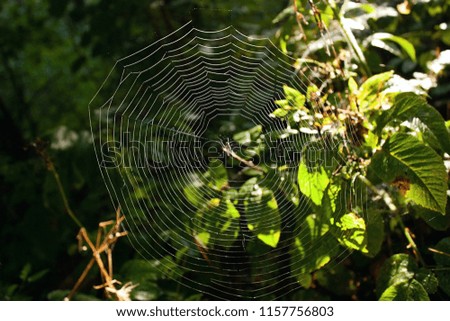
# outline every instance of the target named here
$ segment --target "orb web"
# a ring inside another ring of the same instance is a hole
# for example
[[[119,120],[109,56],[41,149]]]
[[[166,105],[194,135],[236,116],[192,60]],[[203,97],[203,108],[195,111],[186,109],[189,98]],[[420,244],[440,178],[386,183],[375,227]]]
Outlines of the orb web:
[[[114,206],[121,209],[126,218],[124,227],[129,231],[130,240],[137,252],[148,260],[158,260],[159,266],[166,276],[187,287],[216,299],[256,299],[279,298],[298,287],[298,280],[292,277],[305,261],[318,259],[304,253],[301,263],[293,264],[294,257],[290,256],[292,243],[298,241],[308,242],[300,232],[308,228],[306,201],[297,190],[287,192],[295,202],[278,202],[277,207],[283,218],[266,216],[267,224],[278,218],[282,227],[291,230],[273,247],[267,246],[249,228],[250,224],[262,211],[266,211],[270,200],[286,197],[282,178],[256,174],[256,179],[239,172],[229,170],[240,166],[255,171],[263,165],[276,166],[281,152],[309,150],[315,152],[334,148],[325,144],[309,144],[317,134],[312,127],[305,135],[289,135],[290,131],[285,122],[270,116],[278,107],[275,102],[284,99],[283,85],[306,92],[310,82],[303,72],[293,67],[295,60],[281,52],[269,39],[246,36],[231,26],[220,30],[208,31],[194,28],[190,22],[169,35],[145,48],[117,61],[101,88],[90,104],[91,125],[99,167]],[[242,157],[233,152],[237,132],[244,133],[240,140],[251,140],[252,130],[268,146],[276,145],[266,159],[259,159],[259,164],[241,162]],[[239,194],[246,183],[253,196],[266,193],[269,198],[258,198],[246,212],[245,223],[242,214],[246,200]],[[285,175],[297,178],[298,160],[294,157]],[[343,258],[347,252],[336,248],[335,262]],[[264,185],[275,183],[279,188],[267,194]],[[301,67],[314,74],[313,70],[305,62]],[[214,175],[219,176],[219,185],[213,182]],[[356,197],[353,202],[360,205],[364,202]],[[320,87],[323,83],[317,78],[314,84]],[[232,189],[238,190],[233,195],[227,194]],[[343,200],[348,200],[348,195],[344,192]],[[285,165],[287,158],[280,158]],[[270,140],[276,134],[278,139]],[[215,208],[209,214],[208,208]]]

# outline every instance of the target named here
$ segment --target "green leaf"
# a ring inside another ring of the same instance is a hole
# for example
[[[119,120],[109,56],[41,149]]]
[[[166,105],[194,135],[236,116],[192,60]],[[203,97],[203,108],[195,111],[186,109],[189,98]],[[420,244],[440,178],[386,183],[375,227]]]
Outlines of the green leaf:
[[[437,279],[433,272],[424,268],[419,269],[417,264],[408,254],[397,254],[386,260],[381,269],[380,274],[377,284],[377,293],[381,293],[380,300],[430,300],[427,293],[434,293],[437,289]]]
[[[361,251],[363,253],[368,253],[367,244],[367,234],[365,220],[355,213],[347,213],[334,222],[333,227],[331,230],[341,245],[350,249]]]
[[[428,295],[423,286],[416,280],[412,279],[412,280],[399,283],[393,285],[387,288],[382,294],[380,298],[381,301],[428,301],[429,299]]]
[[[357,92],[358,90],[358,85],[354,79],[353,77],[350,77],[348,81],[348,87],[350,94],[353,94]]]
[[[321,268],[330,262],[334,256],[338,253],[339,247],[338,243],[334,237],[329,232],[329,225],[321,220],[316,214],[308,215],[300,227],[300,231],[295,239],[290,252],[291,256],[291,272],[299,281],[304,278],[304,275],[315,271]]]
[[[311,274],[307,273],[301,273],[303,274],[298,274],[296,277],[297,281],[303,288],[307,289],[311,287],[312,283],[312,278]]]
[[[319,205],[321,204],[324,193],[329,183],[328,175],[325,170],[323,166],[316,166],[315,168],[309,167],[306,164],[303,159],[299,166],[298,175],[298,181],[299,187],[302,193],[311,200],[314,204]]]
[[[437,290],[438,284],[438,280],[435,275],[434,273],[427,269],[421,267],[415,277],[417,281],[419,281],[426,291],[431,294],[436,292]]]
[[[413,206],[414,212],[416,214],[427,224],[435,230],[439,231],[443,231],[447,230],[450,226],[450,215],[447,209],[445,216],[444,214],[444,217],[441,213],[427,209],[424,208],[419,206]],[[448,203],[447,206],[448,208]]]
[[[438,267],[435,273],[438,280],[439,286],[449,297],[450,295],[450,270],[447,269],[449,268],[440,268]]]
[[[262,125],[258,125],[254,127],[244,131],[237,133],[233,135],[233,140],[242,145],[244,145],[256,140],[260,136],[262,131]]]
[[[25,264],[21,271],[19,276],[22,281],[27,281],[29,275],[31,271],[31,265],[32,264],[29,263]]]
[[[197,211],[194,222],[193,231],[194,236],[201,245],[206,248],[210,248],[216,245],[227,247],[231,246],[238,236],[240,230],[239,221],[240,215],[232,202],[228,199],[223,199],[213,198]]]
[[[288,110],[281,108],[279,108],[275,110],[269,115],[272,117],[278,118],[282,118],[288,115]]]
[[[161,277],[160,265],[160,261],[156,260],[133,259],[125,262],[125,264],[121,267],[120,271],[120,275],[127,281],[131,281],[135,283],[145,284],[148,283],[153,283]]]
[[[359,92],[357,97],[358,99],[360,109],[363,111],[367,109],[371,109],[380,106],[380,93],[384,90],[386,82],[392,77],[394,71],[390,71],[375,75],[366,80],[360,87]]]
[[[28,282],[33,283],[31,282],[35,282],[43,278],[49,271],[49,269],[44,269],[28,277]]]
[[[416,54],[415,50],[414,45],[407,40],[401,37],[393,35],[389,33],[374,33],[370,38],[372,41],[372,45],[374,44],[373,40],[386,40],[391,41],[399,45],[409,57],[412,61],[416,61]]]
[[[328,266],[316,272],[315,275],[316,279],[320,286],[335,294],[340,296],[344,295],[348,296],[353,294],[356,290],[355,279],[355,273],[349,269],[347,269],[343,264],[339,264],[334,266]]]
[[[190,183],[183,188],[183,193],[186,198],[193,206],[198,207],[204,202],[205,194],[207,188],[200,178],[195,174],[190,177]]]
[[[379,135],[383,128],[391,122],[394,121],[400,122],[417,118],[424,124],[426,125],[440,143],[442,148],[445,152],[450,153],[450,137],[443,118],[439,112],[433,107],[428,104],[424,98],[413,93],[402,93],[395,96],[391,108],[382,113],[377,120],[377,126],[376,131]]]
[[[417,138],[403,133],[397,133],[392,136],[383,146],[382,150],[376,153],[372,159],[370,167],[380,178],[386,182],[391,182],[395,179],[400,179],[403,183],[402,191],[408,199],[423,207],[445,214],[446,203],[447,199],[447,174],[442,160],[434,150],[420,142]]]
[[[264,243],[274,248],[277,246],[280,237],[281,229],[281,219],[277,202],[271,190],[261,187],[257,184],[254,184],[250,193],[244,201],[245,213],[248,229]]]
[[[383,265],[379,274],[379,278],[377,281],[377,293],[381,296],[384,292],[387,289],[391,286],[396,285],[402,283],[408,282],[414,277],[415,273],[418,269],[416,262],[407,254],[396,254],[391,257],[385,261]]]
[[[47,299],[51,301],[63,301],[67,296],[70,292],[69,290],[54,290],[47,295]],[[82,293],[76,293],[72,299],[72,301],[101,301],[95,296]]]
[[[367,228],[367,249],[368,251],[367,256],[371,257],[375,257],[379,253],[382,244],[384,240],[384,224],[383,219],[380,212],[372,209],[368,209]]]
[[[289,105],[296,108],[300,108],[304,106],[306,99],[305,95],[304,95],[297,90],[288,86],[284,85],[283,88],[286,98],[289,103]]]
[[[211,177],[214,188],[215,187],[220,190],[228,183],[228,179],[227,172],[223,164],[220,160],[216,159],[213,159],[209,164],[209,173]]]

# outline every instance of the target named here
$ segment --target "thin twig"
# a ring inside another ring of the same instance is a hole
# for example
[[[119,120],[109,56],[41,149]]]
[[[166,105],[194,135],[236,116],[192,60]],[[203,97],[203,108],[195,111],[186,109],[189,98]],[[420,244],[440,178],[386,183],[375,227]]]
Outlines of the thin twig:
[[[362,68],[367,76],[371,76],[371,72],[366,59],[353,33],[346,23],[344,23],[344,18],[337,8],[335,3],[332,4],[330,1],[325,1],[331,9],[333,13],[335,19],[338,23],[342,31],[342,33],[348,44],[356,55],[360,63]]]
[[[256,165],[251,161],[246,160],[241,157],[234,152],[231,148],[229,144],[226,145],[222,147],[222,148],[225,153],[229,156],[235,159],[249,167],[253,169],[261,172],[264,173],[266,172],[263,168]]]
[[[450,257],[450,254],[433,248],[428,248],[429,251],[432,252],[442,255]]]
[[[303,27],[302,22],[306,24],[306,20],[305,20],[303,15],[298,11],[297,0],[293,0],[293,6],[294,12],[296,19],[298,25],[301,33],[304,40],[307,40],[306,34]]]
[[[93,266],[95,262],[95,260],[96,259],[92,258],[91,259],[87,265],[78,279],[76,283],[70,292],[64,299],[66,301],[70,301],[78,290],[81,285],[87,276],[89,272]]]
[[[110,298],[113,294],[117,300],[129,300],[129,292],[136,286],[129,283],[125,284],[120,289],[116,288],[116,284],[122,284],[113,278],[113,270],[112,247],[116,243],[118,238],[127,235],[126,231],[120,232],[121,224],[124,220],[124,216],[120,216],[120,207],[116,213],[116,221],[111,220],[99,223],[95,244],[90,239],[85,228],[81,228],[77,236],[79,243],[79,247],[83,248],[82,244],[85,243],[92,252],[92,257],[79,279],[65,300],[70,300],[78,289],[95,263],[98,266],[103,283],[93,288],[98,289],[104,289],[106,295]],[[106,253],[106,267],[101,255]],[[112,227],[106,232],[106,228],[112,225]]]
[[[79,228],[83,228],[83,226],[72,210],[69,204],[68,199],[66,194],[58,172],[57,171],[53,162],[48,154],[44,145],[46,145],[40,140],[36,140],[32,145],[35,149],[38,154],[44,161],[48,169],[52,174],[55,180],[57,185],[58,191],[63,202],[63,205],[66,212],[72,220]]]

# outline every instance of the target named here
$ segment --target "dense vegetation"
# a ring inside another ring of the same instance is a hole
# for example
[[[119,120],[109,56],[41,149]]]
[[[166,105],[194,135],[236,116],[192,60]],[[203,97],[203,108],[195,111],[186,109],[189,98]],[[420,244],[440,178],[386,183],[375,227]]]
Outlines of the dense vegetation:
[[[168,220],[147,222],[151,228],[146,239],[168,249],[172,255],[142,257],[136,250],[136,240],[119,235],[104,248],[114,261],[112,274],[95,261],[73,299],[124,299],[114,291],[92,288],[100,284],[111,285],[111,276],[127,285],[132,299],[233,299],[246,298],[298,300],[358,300],[447,300],[450,296],[450,205],[447,201],[450,146],[448,114],[450,91],[449,71],[450,57],[449,1],[306,1],[233,1],[170,0],[162,1],[54,0],[7,0],[0,6],[0,73],[4,81],[0,90],[0,129],[2,133],[0,179],[2,209],[0,265],[0,298],[4,300],[64,299],[93,257],[85,241],[96,237],[98,224],[117,217],[95,159],[89,124],[88,104],[115,61],[163,37],[192,19],[200,29],[216,30],[232,24],[239,32],[268,36],[281,51],[297,59],[293,66],[308,85],[301,89],[286,83],[276,106],[267,116],[285,127],[268,139],[265,124],[252,124],[243,119],[225,120],[213,125],[206,138],[227,137],[224,156],[212,160],[207,167],[198,170],[192,184],[171,183],[178,194],[152,198],[152,191],[164,188],[165,181],[146,181],[133,198],[151,204],[151,216]],[[300,158],[288,163],[262,162],[273,141],[299,141]],[[180,230],[171,217],[177,207],[195,214],[183,224],[190,228]],[[114,233],[123,231],[119,212],[116,223],[111,223]],[[210,274],[216,271],[240,271],[237,274]],[[233,294],[222,287],[225,282],[236,290]],[[244,147],[234,153],[229,142]]]

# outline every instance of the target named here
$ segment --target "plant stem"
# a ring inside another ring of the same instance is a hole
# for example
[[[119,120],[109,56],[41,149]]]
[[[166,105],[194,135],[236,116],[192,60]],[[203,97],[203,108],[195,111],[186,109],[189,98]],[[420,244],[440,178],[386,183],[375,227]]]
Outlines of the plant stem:
[[[83,228],[83,226],[74,213],[70,207],[66,194],[59,175],[57,171],[53,162],[47,152],[46,148],[46,144],[40,139],[36,139],[31,145],[35,150],[36,152],[44,161],[48,171],[50,171],[53,175],[57,185],[59,193],[63,202],[63,205],[67,213],[72,220],[79,228]]]
[[[445,256],[450,257],[450,254],[433,248],[428,248],[429,251],[432,252]]]
[[[332,10],[334,17],[338,23],[342,31],[344,37],[349,45],[355,53],[365,75],[367,76],[371,76],[371,72],[366,59],[363,52],[356,39],[352,31],[344,21],[344,17],[338,9],[334,1],[327,1],[328,5]],[[345,6],[345,2],[344,4],[343,6]]]
[[[62,185],[62,183],[60,177],[53,164],[54,163],[50,163],[49,169],[52,173],[54,177],[57,184],[58,190],[62,199],[64,207],[67,213],[70,217],[74,223],[78,225],[78,227],[82,228],[83,226],[74,213],[70,207],[66,194]]]
[[[398,220],[401,227],[405,236],[408,241],[410,246],[413,250],[414,253],[416,257],[423,266],[427,266],[426,265],[413,238],[409,229],[409,228],[406,227],[403,222],[401,216],[398,216],[399,220]]]
[[[225,145],[224,147],[223,145],[223,151],[229,156],[239,161],[249,167],[260,172],[265,173],[267,172],[262,168],[257,165],[256,165],[251,161],[246,160],[241,157],[235,153],[229,145]]]

